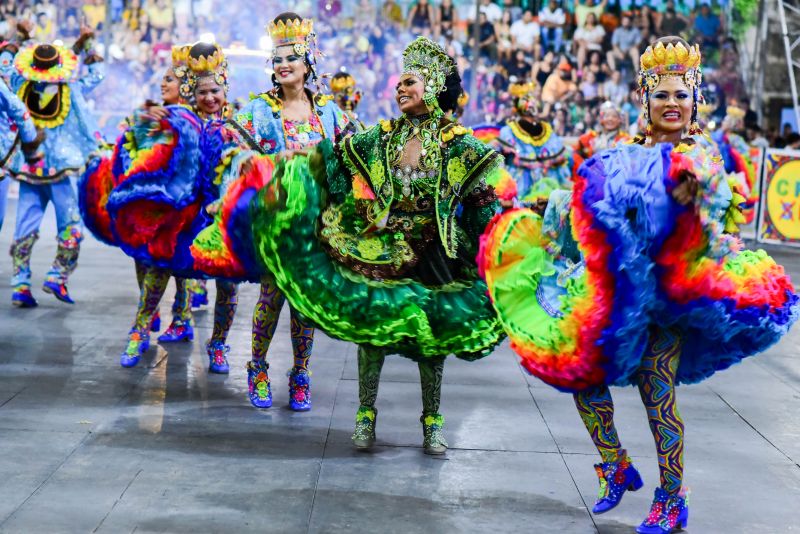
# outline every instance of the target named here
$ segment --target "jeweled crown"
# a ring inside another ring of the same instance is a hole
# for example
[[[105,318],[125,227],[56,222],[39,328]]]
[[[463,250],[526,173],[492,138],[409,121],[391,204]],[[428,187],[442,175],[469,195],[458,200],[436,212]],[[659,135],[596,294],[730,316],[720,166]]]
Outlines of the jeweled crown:
[[[514,83],[510,84],[508,90],[511,96],[515,98],[520,98],[524,97],[533,93],[537,85],[533,82],[527,82],[525,83]]]
[[[353,89],[356,85],[356,81],[351,75],[347,74],[346,76],[340,76],[331,78],[330,83],[330,88],[332,92],[337,93],[343,92],[348,89]]]
[[[446,77],[455,70],[456,66],[455,62],[438,43],[424,37],[418,37],[403,51],[403,73],[413,74],[425,82],[427,90],[436,94],[443,90]]]
[[[222,49],[219,44],[214,44],[214,52],[210,55],[202,55],[197,58],[189,57],[189,50],[187,50],[187,63],[190,69],[195,73],[206,72],[216,72],[227,67],[227,63]]]
[[[682,77],[686,85],[693,88],[700,84],[701,53],[698,45],[691,45],[687,48],[683,43],[670,43],[665,46],[663,42],[659,42],[654,45],[648,46],[640,58],[639,86],[651,90],[657,86],[662,76],[669,76]]]
[[[188,61],[191,45],[173,45],[171,51],[171,57],[173,66],[177,67],[178,66],[186,65]]]
[[[281,46],[300,44],[305,44],[308,38],[313,32],[313,21],[309,19],[295,19],[287,21],[270,22],[267,27],[274,48]]]

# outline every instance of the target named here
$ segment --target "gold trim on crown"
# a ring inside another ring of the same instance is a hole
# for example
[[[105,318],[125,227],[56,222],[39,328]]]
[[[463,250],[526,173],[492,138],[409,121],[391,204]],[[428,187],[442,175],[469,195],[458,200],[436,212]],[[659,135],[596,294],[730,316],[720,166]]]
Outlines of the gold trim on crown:
[[[348,74],[346,76],[342,76],[331,78],[330,83],[330,88],[332,92],[336,93],[343,92],[349,89],[354,89],[356,86],[356,82],[352,75]]]
[[[171,51],[172,63],[174,67],[186,65],[189,57],[189,52],[191,48],[191,45],[173,45]]]
[[[654,45],[648,46],[640,58],[640,70],[638,82],[640,87],[652,91],[658,84],[662,76],[681,77],[688,87],[695,88],[701,84],[701,53],[698,45],[690,45],[688,48],[682,43],[664,45],[662,41]]]
[[[309,19],[295,19],[285,22],[281,20],[277,23],[271,22],[267,25],[267,30],[272,40],[273,48],[290,45],[299,44],[305,44],[308,38],[313,32],[313,21]]]
[[[514,83],[510,84],[508,90],[511,96],[515,98],[521,98],[529,95],[533,93],[536,88],[536,84],[533,82],[529,82],[525,83]]]

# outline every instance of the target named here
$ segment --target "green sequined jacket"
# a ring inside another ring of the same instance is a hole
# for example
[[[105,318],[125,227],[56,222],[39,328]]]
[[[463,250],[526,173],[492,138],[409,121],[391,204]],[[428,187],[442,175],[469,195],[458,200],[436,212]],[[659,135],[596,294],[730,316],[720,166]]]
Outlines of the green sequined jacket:
[[[456,123],[442,120],[434,134],[437,139],[438,162],[432,170],[413,183],[415,195],[403,195],[390,167],[389,145],[403,118],[391,121],[383,121],[361,133],[347,137],[333,150],[329,145],[323,148],[330,201],[322,216],[320,236],[333,257],[350,268],[374,279],[414,278],[427,285],[441,285],[473,276],[479,236],[497,209],[497,201],[493,188],[486,183],[490,173],[498,172],[502,159],[495,151],[471,135],[471,131]]]

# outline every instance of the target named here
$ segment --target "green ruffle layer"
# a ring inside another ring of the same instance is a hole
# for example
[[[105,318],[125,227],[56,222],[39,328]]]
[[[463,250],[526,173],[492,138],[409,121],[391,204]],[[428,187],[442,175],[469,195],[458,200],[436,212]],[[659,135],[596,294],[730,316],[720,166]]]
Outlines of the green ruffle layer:
[[[452,354],[470,361],[486,356],[505,336],[489,300],[485,283],[478,279],[465,283],[457,282],[438,287],[428,287],[409,279],[376,281],[357,273],[338,263],[327,254],[317,236],[320,215],[328,200],[327,191],[312,177],[308,157],[296,157],[278,168],[270,185],[260,191],[253,205],[253,230],[257,253],[293,307],[331,336],[351,342],[385,348],[390,353],[398,353],[415,360]],[[322,147],[329,162],[327,170],[318,174],[343,171],[330,163],[329,147]],[[319,151],[310,158],[317,163],[322,156]]]

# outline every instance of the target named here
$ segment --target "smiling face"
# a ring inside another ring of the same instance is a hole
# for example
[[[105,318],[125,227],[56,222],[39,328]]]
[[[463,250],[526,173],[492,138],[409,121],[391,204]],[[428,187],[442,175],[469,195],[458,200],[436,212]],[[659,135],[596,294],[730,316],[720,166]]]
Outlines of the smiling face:
[[[166,68],[160,86],[161,94],[163,102],[168,105],[177,104],[179,101],[179,89],[180,83],[178,79],[175,75],[171,66]]]
[[[302,55],[296,53],[293,46],[281,46],[276,49],[273,54],[272,63],[278,83],[285,86],[297,86],[302,87],[305,83],[305,77],[308,72],[308,68]]]
[[[610,109],[606,109],[601,113],[600,118],[600,122],[604,130],[608,132],[612,132],[619,129],[621,125],[621,117],[620,113],[616,110]]]
[[[396,101],[402,113],[411,116],[421,115],[427,112],[427,108],[423,100],[424,90],[424,84],[419,78],[411,74],[404,74],[400,79],[396,87]]]
[[[204,76],[199,79],[194,93],[198,108],[201,112],[207,115],[212,115],[221,112],[226,100],[224,88],[216,83],[213,76]]]
[[[658,85],[652,92],[649,99],[649,112],[654,131],[666,133],[673,133],[682,132],[689,124],[691,117],[694,102],[692,93],[681,78],[673,76],[662,77]]]

